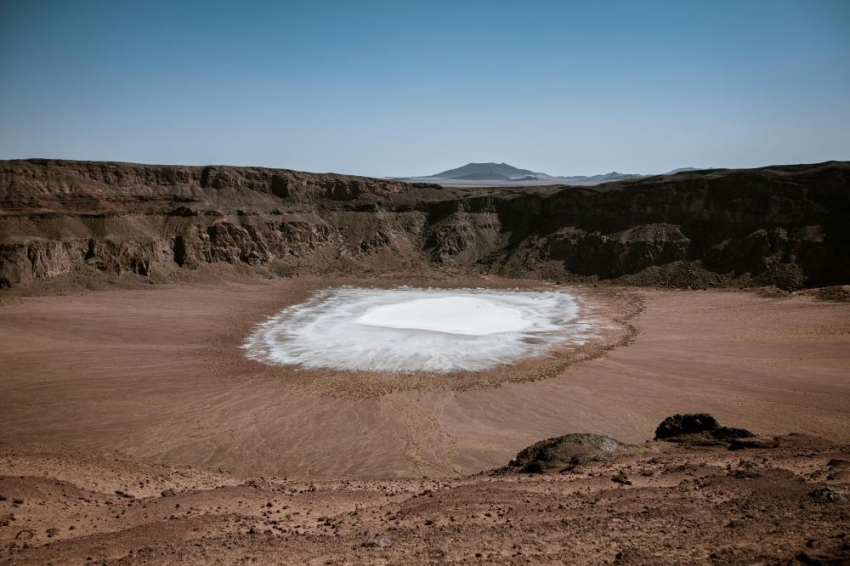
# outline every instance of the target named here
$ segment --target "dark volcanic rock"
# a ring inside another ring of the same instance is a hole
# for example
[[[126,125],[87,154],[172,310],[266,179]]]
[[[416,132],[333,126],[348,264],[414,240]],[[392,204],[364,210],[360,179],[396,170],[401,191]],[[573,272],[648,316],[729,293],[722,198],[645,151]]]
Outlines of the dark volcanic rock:
[[[825,486],[814,490],[810,493],[810,497],[815,501],[821,503],[829,503],[839,501],[843,501],[847,497],[844,491],[830,486]]]
[[[745,429],[721,426],[715,418],[708,414],[677,414],[666,418],[655,430],[655,440],[676,440],[693,436],[707,438],[710,442],[721,441],[730,443],[730,448],[737,449],[750,447],[757,448],[771,447],[774,442],[770,439],[758,438],[751,432]]]
[[[688,434],[696,434],[706,432],[711,433],[720,428],[718,421],[710,415],[706,414],[677,414],[665,419],[657,428],[655,432],[655,439],[666,439]]]

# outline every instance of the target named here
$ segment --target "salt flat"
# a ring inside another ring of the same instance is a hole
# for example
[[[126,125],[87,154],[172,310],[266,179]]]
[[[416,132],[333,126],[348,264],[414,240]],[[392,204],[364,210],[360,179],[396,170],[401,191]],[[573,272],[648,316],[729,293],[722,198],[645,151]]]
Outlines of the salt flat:
[[[533,324],[526,319],[520,310],[464,294],[457,294],[438,298],[414,299],[383,306],[373,307],[355,320],[356,324],[389,328],[423,330],[465,335],[485,335],[522,330]]]
[[[565,291],[394,288],[386,289],[343,287],[320,292],[305,302],[291,306],[261,323],[247,338],[244,347],[251,359],[274,365],[292,365],[307,368],[386,372],[419,372],[442,373],[485,370],[544,354],[553,346],[579,346],[594,335],[592,314],[587,306],[582,310],[574,297]]]

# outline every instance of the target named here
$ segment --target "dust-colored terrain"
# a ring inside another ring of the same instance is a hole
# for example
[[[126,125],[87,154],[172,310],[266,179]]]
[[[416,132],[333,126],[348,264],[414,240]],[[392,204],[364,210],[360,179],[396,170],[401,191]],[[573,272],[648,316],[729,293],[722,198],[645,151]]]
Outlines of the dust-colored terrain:
[[[197,168],[32,160],[0,165],[0,563],[372,563],[377,562],[788,563],[845,563],[848,559],[847,526],[850,522],[850,291],[847,163],[740,171],[707,171],[588,187],[469,190],[258,168]],[[401,286],[564,288],[577,296],[599,331],[589,342],[491,371],[440,375],[324,371],[265,365],[246,358],[240,345],[258,322],[324,288],[342,285]],[[550,467],[505,467],[524,447],[565,434],[604,435],[629,445],[600,459],[569,458]],[[658,423],[671,414],[704,412],[760,435],[751,439],[698,435],[651,443]],[[785,289],[742,289],[766,283]]]
[[[500,560],[504,561],[739,562],[792,558],[803,552],[840,552],[849,512],[844,494],[850,435],[850,305],[802,294],[768,297],[756,292],[573,289],[580,297],[626,311],[621,328],[633,327],[628,343],[609,343],[578,361],[567,360],[557,375],[508,376],[469,387],[423,376],[349,375],[266,366],[246,360],[239,346],[247,331],[267,314],[336,282],[307,278],[278,282],[224,283],[214,286],[182,285],[14,299],[0,307],[0,357],[4,362],[0,419],[3,560],[30,563],[86,561],[229,563],[252,557],[261,562]],[[469,476],[504,464],[524,446],[569,432],[601,433],[638,446],[612,460],[588,464],[564,474]],[[738,452],[719,445],[644,443],[662,419],[673,412],[710,411],[722,421],[768,435],[809,433]],[[555,355],[529,367],[560,368]],[[829,483],[836,492],[814,492]]]
[[[246,359],[240,345],[253,326],[268,315],[333,282],[316,278],[283,282],[205,286],[174,285],[147,289],[19,299],[0,308],[0,357],[4,363],[0,440],[87,443],[159,462],[223,468],[236,473],[364,477],[457,476],[500,465],[520,448],[544,437],[571,432],[595,432],[633,443],[648,438],[660,418],[679,411],[705,411],[744,427],[775,433],[800,432],[850,442],[850,305],[801,296],[766,298],[752,292],[619,291],[620,295],[639,296],[645,312],[624,322],[636,331],[631,344],[590,353],[589,359],[573,364],[554,355],[483,374],[433,376],[361,374],[269,366]],[[599,304],[618,292],[589,289],[583,294]]]
[[[225,472],[149,465],[119,453],[52,446],[0,444],[0,543],[4,544],[0,561],[12,564],[82,563],[114,564],[353,563],[477,563],[750,564],[757,563],[846,564],[850,557],[847,529],[850,510],[850,449],[812,437],[794,435],[748,439],[734,444],[707,441],[701,435],[681,443],[655,442],[626,449],[609,459],[553,468],[537,474],[508,472],[447,480],[321,480],[304,478],[238,477]]]

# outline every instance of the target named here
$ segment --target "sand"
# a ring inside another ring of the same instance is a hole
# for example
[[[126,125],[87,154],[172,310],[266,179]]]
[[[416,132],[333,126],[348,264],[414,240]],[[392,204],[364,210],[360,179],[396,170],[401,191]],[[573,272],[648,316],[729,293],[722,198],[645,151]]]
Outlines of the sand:
[[[730,424],[773,434],[798,431],[844,442],[850,441],[850,306],[802,296],[768,298],[749,292],[628,290],[623,293],[640,296],[645,310],[630,322],[637,333],[632,342],[585,361],[547,367],[558,373],[538,376],[533,365],[518,365],[512,372],[530,377],[493,383],[474,381],[475,388],[454,387],[447,378],[431,380],[396,378],[382,381],[369,375],[275,368],[246,358],[240,346],[257,323],[286,307],[303,301],[319,288],[345,283],[318,279],[298,279],[281,282],[185,286],[181,285],[19,299],[0,306],[0,441],[11,443],[50,442],[115,449],[148,462],[197,466],[245,474],[356,478],[455,477],[503,465],[520,449],[542,438],[578,431],[605,434],[627,442],[644,442],[663,418],[676,412],[705,411]],[[597,291],[576,288],[578,295]]]
[[[841,499],[850,482],[850,449],[796,434],[746,449],[664,442],[641,443],[610,460],[588,463],[562,473],[486,475],[447,480],[325,480],[313,478],[242,477],[214,470],[171,468],[147,464],[115,452],[48,446],[0,447],[0,531],[0,563],[41,565],[48,564],[431,564],[435,563],[524,564],[846,564],[850,557],[845,528],[850,499]]]

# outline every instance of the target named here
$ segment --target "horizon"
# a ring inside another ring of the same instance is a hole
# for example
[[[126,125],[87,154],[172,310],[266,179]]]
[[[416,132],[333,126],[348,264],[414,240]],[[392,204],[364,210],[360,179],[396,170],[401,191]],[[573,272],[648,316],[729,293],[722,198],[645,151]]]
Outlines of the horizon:
[[[7,161],[50,161],[102,163],[109,163],[121,165],[134,165],[156,167],[228,167],[252,169],[288,170],[303,173],[322,175],[341,175],[365,177],[377,179],[398,180],[437,178],[441,174],[451,170],[472,165],[505,165],[518,169],[525,169],[506,162],[470,162],[431,174],[406,176],[381,176],[351,173],[340,171],[316,171],[258,164],[210,163],[170,163],[131,161],[112,159],[84,159],[56,157],[0,157],[0,162]],[[610,170],[587,174],[554,174],[544,171],[531,171],[537,175],[545,175],[554,179],[563,178],[603,176],[612,174],[625,175],[634,175],[648,177],[671,174],[687,171],[713,171],[758,169],[804,165],[812,166],[830,163],[850,163],[850,159],[828,159],[823,161],[803,162],[773,163],[743,167],[732,167],[714,166],[698,167],[686,166],[678,167],[665,171],[659,171],[644,173],[637,173],[628,171]]]
[[[850,159],[850,74],[842,71],[850,60],[850,4],[825,0],[818,2],[751,2],[617,4],[604,8],[549,2],[513,7],[505,3],[466,2],[462,7],[441,1],[424,6],[401,6],[387,2],[285,6],[264,2],[235,5],[186,2],[177,7],[161,2],[136,6],[90,1],[68,4],[2,4],[0,14],[0,159],[67,159],[173,165],[253,166],[380,177],[425,177],[468,163],[503,163],[555,176],[586,176],[609,173],[657,174],[681,168],[744,168]]]

